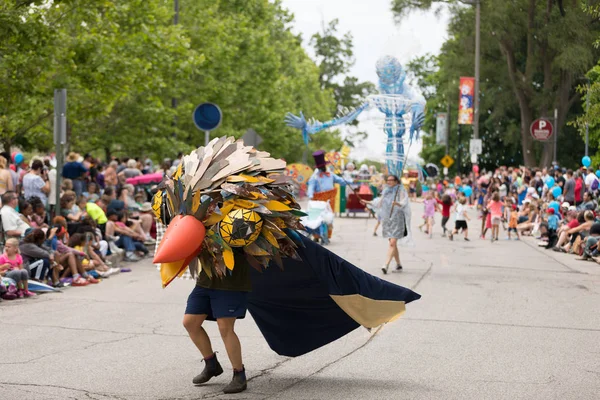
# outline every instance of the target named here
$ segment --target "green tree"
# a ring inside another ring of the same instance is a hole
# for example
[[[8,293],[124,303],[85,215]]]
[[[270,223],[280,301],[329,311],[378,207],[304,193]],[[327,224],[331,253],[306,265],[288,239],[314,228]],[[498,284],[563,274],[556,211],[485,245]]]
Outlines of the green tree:
[[[347,75],[355,62],[353,51],[352,35],[348,32],[340,37],[338,33],[338,19],[333,19],[327,26],[323,26],[322,31],[311,36],[310,45],[314,48],[319,69],[319,80],[322,89],[332,90],[336,101],[331,113],[335,115],[340,110],[351,109],[360,106],[368,95],[377,92],[374,84],[370,82],[359,82],[358,78]],[[366,138],[367,134],[354,128],[345,140],[352,148]],[[355,127],[359,124],[356,119],[351,125]]]
[[[482,65],[481,98],[495,98],[496,94],[484,91],[484,82],[500,74],[507,76],[508,84],[504,84],[497,89],[503,93],[510,92],[517,107],[521,149],[525,165],[549,165],[552,160],[552,143],[541,144],[533,141],[528,129],[536,117],[553,115],[551,110],[558,109],[558,129],[564,136],[569,135],[568,143],[579,141],[576,131],[565,127],[571,113],[580,105],[580,93],[575,89],[582,82],[583,74],[591,68],[599,54],[592,44],[600,29],[594,22],[594,18],[585,12],[582,6],[585,2],[580,0],[570,2],[563,7],[552,1],[524,0],[497,2],[481,0]],[[449,1],[452,18],[449,41],[462,41],[469,44],[469,51],[463,50],[461,55],[472,60],[474,49],[474,13],[472,8],[455,5],[457,1]],[[404,17],[413,9],[428,9],[443,1],[427,0],[393,0],[392,9],[398,19]],[[472,74],[473,69],[463,69],[460,74]],[[498,48],[500,52],[498,58],[485,58],[497,53]],[[490,70],[484,71],[484,64],[491,66]],[[482,99],[481,111],[485,110]],[[491,113],[498,111],[493,107]],[[499,68],[503,63],[505,68]]]
[[[56,0],[32,2],[7,1],[0,4],[0,79],[0,137],[6,146],[16,142],[28,149],[49,149],[52,145],[52,98],[54,88],[68,88],[68,137],[73,149],[120,156],[145,154],[158,158],[204,144],[204,135],[191,122],[192,109],[201,102],[212,101],[220,106],[224,115],[223,125],[211,135],[232,135],[239,137],[249,128],[255,129],[264,139],[263,148],[276,156],[295,162],[307,151],[317,148],[338,148],[343,144],[338,132],[324,132],[315,136],[307,150],[298,132],[285,126],[283,119],[285,112],[302,110],[321,119],[331,119],[335,103],[333,90],[321,88],[318,68],[303,49],[300,38],[291,33],[292,16],[283,9],[279,1],[259,0],[241,1],[181,0],[181,24],[172,25],[172,2],[165,0],[132,0],[117,2],[102,0]],[[171,98],[178,98],[178,108],[171,107]]]
[[[237,0],[223,1],[201,0],[188,0],[181,3],[181,22],[191,36],[191,48],[206,56],[206,62],[184,95],[194,104],[210,101],[220,105],[224,116],[222,125],[213,135],[233,135],[240,138],[250,127],[265,139],[261,147],[278,157],[282,157],[291,162],[300,160],[305,152],[300,132],[284,125],[283,117],[287,111],[297,112],[301,109],[308,115],[321,119],[329,119],[335,103],[331,91],[321,89],[319,83],[319,70],[301,47],[301,39],[291,33],[292,16],[282,7],[279,1],[255,0],[245,1]],[[321,146],[325,148],[339,148],[341,143],[338,133],[324,132],[313,137],[310,146],[311,151]],[[191,119],[187,118],[180,122],[190,134],[189,141],[199,145],[204,135],[191,126]]]
[[[5,149],[9,149],[12,144],[19,140],[39,134],[42,125],[51,114],[52,98],[47,99],[45,91],[51,78],[50,67],[55,37],[52,22],[45,19],[45,9],[40,6],[44,1],[27,1],[7,0],[0,2],[0,139]]]
[[[587,81],[585,85],[581,85],[579,89],[582,94],[587,97],[586,100],[585,112],[581,114],[573,124],[574,127],[578,128],[583,137],[585,134],[586,127],[589,128],[589,137],[590,149],[589,153],[593,158],[594,165],[600,165],[600,155],[598,152],[600,148],[600,61],[595,66],[590,69],[586,75]],[[600,5],[594,5],[585,8],[585,11],[591,16],[597,20],[600,16]],[[593,43],[596,48],[600,47],[600,37]]]
[[[56,85],[69,88],[69,138],[72,145],[81,151],[103,150],[107,158],[111,155],[140,154],[144,148],[149,149],[148,153],[157,157],[178,149],[186,149],[190,147],[173,139],[173,123],[176,111],[170,107],[170,97],[179,93],[195,69],[201,66],[203,57],[189,48],[189,41],[181,27],[173,26],[171,20],[171,10],[163,0],[132,0],[125,2],[86,2],[86,7],[75,7],[61,26],[60,33],[61,52],[58,61],[61,67],[56,74]]]

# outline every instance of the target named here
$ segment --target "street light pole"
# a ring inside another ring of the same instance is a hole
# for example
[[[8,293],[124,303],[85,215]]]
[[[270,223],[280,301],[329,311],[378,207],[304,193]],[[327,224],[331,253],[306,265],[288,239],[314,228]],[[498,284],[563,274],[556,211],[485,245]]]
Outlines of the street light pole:
[[[480,114],[479,105],[480,69],[480,30],[481,0],[459,0],[463,3],[475,6],[475,75],[474,98],[474,110],[473,133],[473,139],[479,139],[479,112]]]
[[[474,92],[475,90],[474,109],[474,121],[473,130],[474,138],[477,139],[479,138],[479,103],[480,69],[480,0],[476,0],[476,25],[475,60],[475,85]]]
[[[177,25],[179,22],[179,0],[174,0],[174,12],[173,25]],[[173,107],[171,108],[176,109],[178,105],[178,101],[176,97],[173,97],[171,102]],[[173,123],[173,127],[177,125],[177,118],[175,115]]]
[[[590,96],[590,81],[588,77],[587,83],[586,102],[586,111],[587,117],[586,115],[585,132],[585,156],[588,156],[589,148],[589,124],[587,120],[588,117],[589,119]]]

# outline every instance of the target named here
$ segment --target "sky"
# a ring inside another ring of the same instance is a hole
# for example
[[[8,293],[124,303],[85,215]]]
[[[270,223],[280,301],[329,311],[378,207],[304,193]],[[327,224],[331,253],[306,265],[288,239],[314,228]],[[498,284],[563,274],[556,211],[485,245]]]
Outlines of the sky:
[[[295,15],[294,32],[302,34],[304,45],[310,55],[314,54],[308,47],[308,41],[313,34],[321,30],[322,24],[337,18],[339,22],[338,28],[340,33],[350,32],[353,36],[354,52],[356,62],[349,74],[365,81],[377,82],[375,64],[378,58],[384,55],[396,56],[403,65],[414,58],[428,53],[437,54],[447,37],[448,16],[444,13],[439,17],[432,12],[413,12],[398,24],[394,23],[390,0],[283,0],[283,6]],[[383,161],[386,138],[381,128],[382,122],[380,118],[381,114],[374,110],[359,117],[359,128],[368,133],[368,138],[350,154],[354,160],[372,159]],[[412,145],[409,154],[409,159],[415,159],[422,148],[420,141]]]

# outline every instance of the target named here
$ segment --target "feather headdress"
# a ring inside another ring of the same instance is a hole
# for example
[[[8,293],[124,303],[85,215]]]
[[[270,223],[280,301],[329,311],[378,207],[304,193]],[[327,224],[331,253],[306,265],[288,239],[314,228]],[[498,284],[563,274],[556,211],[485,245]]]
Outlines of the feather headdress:
[[[299,258],[296,252],[296,244],[288,235],[295,235],[291,230],[304,229],[298,219],[304,215],[290,191],[290,178],[282,173],[286,165],[285,161],[271,158],[269,153],[257,150],[232,137],[215,138],[205,147],[201,147],[184,157],[173,176],[165,181],[153,199],[153,209],[156,217],[168,227],[155,255],[154,262],[161,263],[161,274],[163,287],[167,286],[174,278],[183,274],[187,266],[193,277],[197,277],[200,267],[210,278],[214,274],[224,276],[235,268],[234,250],[243,255],[251,266],[259,270],[266,268],[272,259],[282,268],[282,257]]]

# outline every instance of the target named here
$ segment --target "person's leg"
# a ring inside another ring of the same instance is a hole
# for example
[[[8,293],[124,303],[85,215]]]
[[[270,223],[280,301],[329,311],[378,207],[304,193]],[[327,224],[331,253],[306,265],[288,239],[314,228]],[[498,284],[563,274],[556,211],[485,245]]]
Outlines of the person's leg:
[[[94,265],[95,269],[97,269],[103,272],[105,272],[108,268],[104,263],[102,259],[96,253],[92,251],[91,253],[90,251],[90,258]]]
[[[193,378],[193,383],[196,385],[204,384],[214,377],[218,376],[224,372],[212,347],[210,339],[203,327],[203,322],[208,318],[212,319],[213,314],[210,295],[211,290],[196,286],[189,295],[183,320],[183,324],[190,338],[202,355],[204,360],[205,366],[201,373]]]
[[[564,232],[561,232],[557,243],[556,242],[556,247],[558,247],[558,248],[564,245],[564,243],[568,240],[568,236],[569,236],[566,231],[562,231]]]
[[[373,236],[377,236],[377,231],[380,225],[380,221],[381,220],[377,219],[375,227],[373,232]]]
[[[135,246],[133,240],[130,236],[122,235],[120,235],[118,240],[115,242],[118,247],[123,249],[127,252],[131,252],[135,251]]]
[[[73,190],[75,193],[77,198],[79,198],[83,192],[82,188],[80,184],[82,181],[76,180],[78,179],[73,179],[72,182],[73,186]]]
[[[135,247],[135,251],[137,251],[142,253],[145,255],[146,255],[150,252],[149,251],[143,243],[139,241],[135,240],[133,243]]]
[[[43,278],[45,274],[44,267],[44,259],[40,259],[32,262],[30,262],[29,266],[31,279],[38,280],[36,281],[41,281]]]
[[[398,270],[402,269],[402,267],[400,259],[399,250],[397,246],[397,244],[394,250],[394,258],[396,262],[396,270]]]
[[[59,277],[59,276],[61,269],[59,266],[61,264],[56,264],[52,269],[52,281],[54,285],[58,284],[60,282]]]
[[[78,273],[77,268],[76,262],[74,254],[70,253],[66,253],[68,254],[63,254],[58,256],[57,258],[57,262],[61,264],[65,267],[66,267],[65,271],[65,275],[68,275],[69,272],[71,275],[75,275]]]
[[[241,346],[239,339],[234,330],[234,325],[237,318],[234,317],[230,318],[218,318],[217,321],[220,333],[233,369],[239,371],[243,369]]]
[[[586,259],[591,257],[591,251],[592,253],[591,246],[592,246],[597,243],[598,239],[595,237],[591,236],[586,238],[585,243],[583,254],[582,258]]]
[[[390,237],[389,242],[388,252],[384,269],[386,270],[385,272],[387,273],[387,270],[392,259],[393,258],[400,257],[396,255],[397,251],[397,239],[395,238],[391,238]]]
[[[100,240],[99,243],[99,250],[102,257],[106,257],[108,253],[108,247],[109,249],[108,242],[104,240]]]
[[[183,324],[191,340],[201,353],[204,359],[209,358],[214,355],[210,339],[204,328],[202,326],[203,322],[207,319],[207,314],[194,315],[196,314],[185,314],[183,320]]]
[[[109,224],[107,222],[105,229],[105,238],[110,238],[115,236],[115,226],[113,223]]]
[[[13,270],[6,272],[5,277],[9,278],[15,281],[16,287],[19,294],[22,289],[21,275],[19,271],[20,270]],[[23,295],[19,296],[22,297],[22,296]]]
[[[433,217],[429,216],[427,220],[427,229],[430,236],[430,239],[432,235],[433,223]]]
[[[29,272],[27,270],[23,269],[19,270],[19,271],[21,274],[21,280],[23,284],[23,289],[26,296],[34,295],[33,293],[29,292],[28,287]]]
[[[144,232],[146,237],[149,237],[151,228],[152,228],[153,216],[150,214],[141,214],[140,216],[141,226]]]

